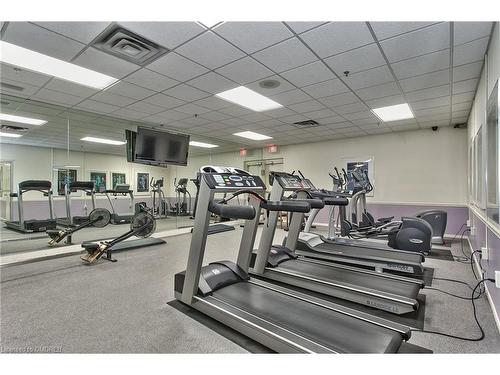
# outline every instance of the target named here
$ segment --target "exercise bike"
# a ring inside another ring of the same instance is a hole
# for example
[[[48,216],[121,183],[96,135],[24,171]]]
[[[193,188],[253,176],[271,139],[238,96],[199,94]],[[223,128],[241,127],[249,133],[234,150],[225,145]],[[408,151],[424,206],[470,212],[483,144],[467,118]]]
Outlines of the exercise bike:
[[[87,227],[94,226],[92,227],[100,228],[104,227],[110,223],[111,219],[111,213],[107,209],[103,208],[97,208],[92,210],[87,219],[79,225],[75,227],[70,227],[66,229],[61,230],[55,229],[46,231],[50,238],[49,245],[53,245],[60,242],[66,238],[65,244],[72,244],[72,235],[76,232]]]
[[[133,236],[140,238],[146,238],[152,235],[156,228],[156,222],[154,217],[151,213],[144,211],[134,215],[131,221],[130,230],[116,238],[110,241],[88,242],[82,243],[82,246],[88,253],[80,257],[84,262],[93,263],[102,257],[106,252],[106,257],[102,259],[114,262],[118,261],[112,258],[113,246]]]

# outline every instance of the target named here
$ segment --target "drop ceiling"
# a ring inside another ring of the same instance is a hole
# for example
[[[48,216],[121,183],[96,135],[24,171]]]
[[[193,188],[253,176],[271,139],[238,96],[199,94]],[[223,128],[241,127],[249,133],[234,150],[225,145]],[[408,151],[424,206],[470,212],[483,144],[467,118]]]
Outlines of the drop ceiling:
[[[167,54],[143,67],[93,48],[92,43],[111,24],[104,22],[5,22],[1,30],[1,39],[120,79],[118,83],[103,92],[4,64],[0,65],[2,112],[46,119],[48,124],[30,130],[20,139],[3,139],[1,142],[62,148],[67,146],[68,117],[70,122],[70,149],[109,153],[123,153],[124,148],[90,144],[79,141],[84,136],[124,139],[124,129],[142,125],[191,134],[193,140],[218,144],[217,152],[232,151],[242,147],[260,147],[266,143],[238,138],[231,134],[250,130],[272,136],[272,142],[281,145],[346,138],[466,123],[471,107],[492,28],[492,22],[226,22],[210,30],[195,22],[118,22],[121,26],[169,50]],[[213,94],[243,85],[281,103],[284,108],[263,112],[255,112],[214,97]],[[416,117],[411,120],[381,123],[370,109],[408,102]],[[314,119],[321,125],[304,129],[292,123]],[[263,88],[258,84],[264,80],[277,80],[281,85],[273,88]],[[214,152],[192,147],[191,151],[196,154]]]

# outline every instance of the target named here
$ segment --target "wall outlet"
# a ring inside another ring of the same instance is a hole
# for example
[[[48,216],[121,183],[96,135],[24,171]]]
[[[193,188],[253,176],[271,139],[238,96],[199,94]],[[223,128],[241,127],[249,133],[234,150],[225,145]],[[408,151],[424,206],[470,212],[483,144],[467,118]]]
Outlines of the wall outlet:
[[[470,227],[470,235],[473,236],[475,235],[475,227]]]
[[[497,288],[500,288],[500,271],[495,271],[495,284]]]
[[[482,247],[481,250],[481,258],[485,260],[488,260],[489,258],[489,252],[487,247]]]

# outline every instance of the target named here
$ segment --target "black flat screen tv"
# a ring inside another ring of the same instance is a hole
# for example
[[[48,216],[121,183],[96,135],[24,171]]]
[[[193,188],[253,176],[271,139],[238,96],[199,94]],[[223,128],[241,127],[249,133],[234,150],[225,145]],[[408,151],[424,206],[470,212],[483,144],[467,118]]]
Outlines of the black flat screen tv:
[[[160,166],[173,165],[187,165],[188,152],[190,139],[189,135],[160,131],[139,127],[137,132],[126,130],[127,148],[127,160],[131,162]]]

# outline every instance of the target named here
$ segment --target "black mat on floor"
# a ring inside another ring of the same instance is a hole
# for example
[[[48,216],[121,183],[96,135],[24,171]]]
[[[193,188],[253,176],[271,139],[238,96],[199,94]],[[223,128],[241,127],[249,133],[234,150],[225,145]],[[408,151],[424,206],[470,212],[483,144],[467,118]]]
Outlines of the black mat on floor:
[[[444,249],[432,249],[429,255],[425,255],[426,258],[442,260],[449,261],[454,261],[453,255],[452,254],[450,250]]]
[[[251,353],[273,353],[270,349],[253,340],[212,318],[176,300],[166,303],[170,306],[192,318],[205,326]]]
[[[425,284],[427,287],[432,286],[432,282],[434,275],[434,268],[428,267],[424,267],[424,271],[421,279]]]
[[[208,235],[224,232],[229,231],[235,230],[235,227],[233,226],[222,224],[210,224],[208,228]],[[193,229],[191,229],[191,234],[193,231]]]
[[[205,326],[251,353],[274,353],[270,349],[230,328],[210,317],[205,315],[198,311],[176,300],[166,303],[170,306],[192,318]],[[404,341],[397,353],[405,354],[432,353],[432,351],[422,347],[405,342]]]

